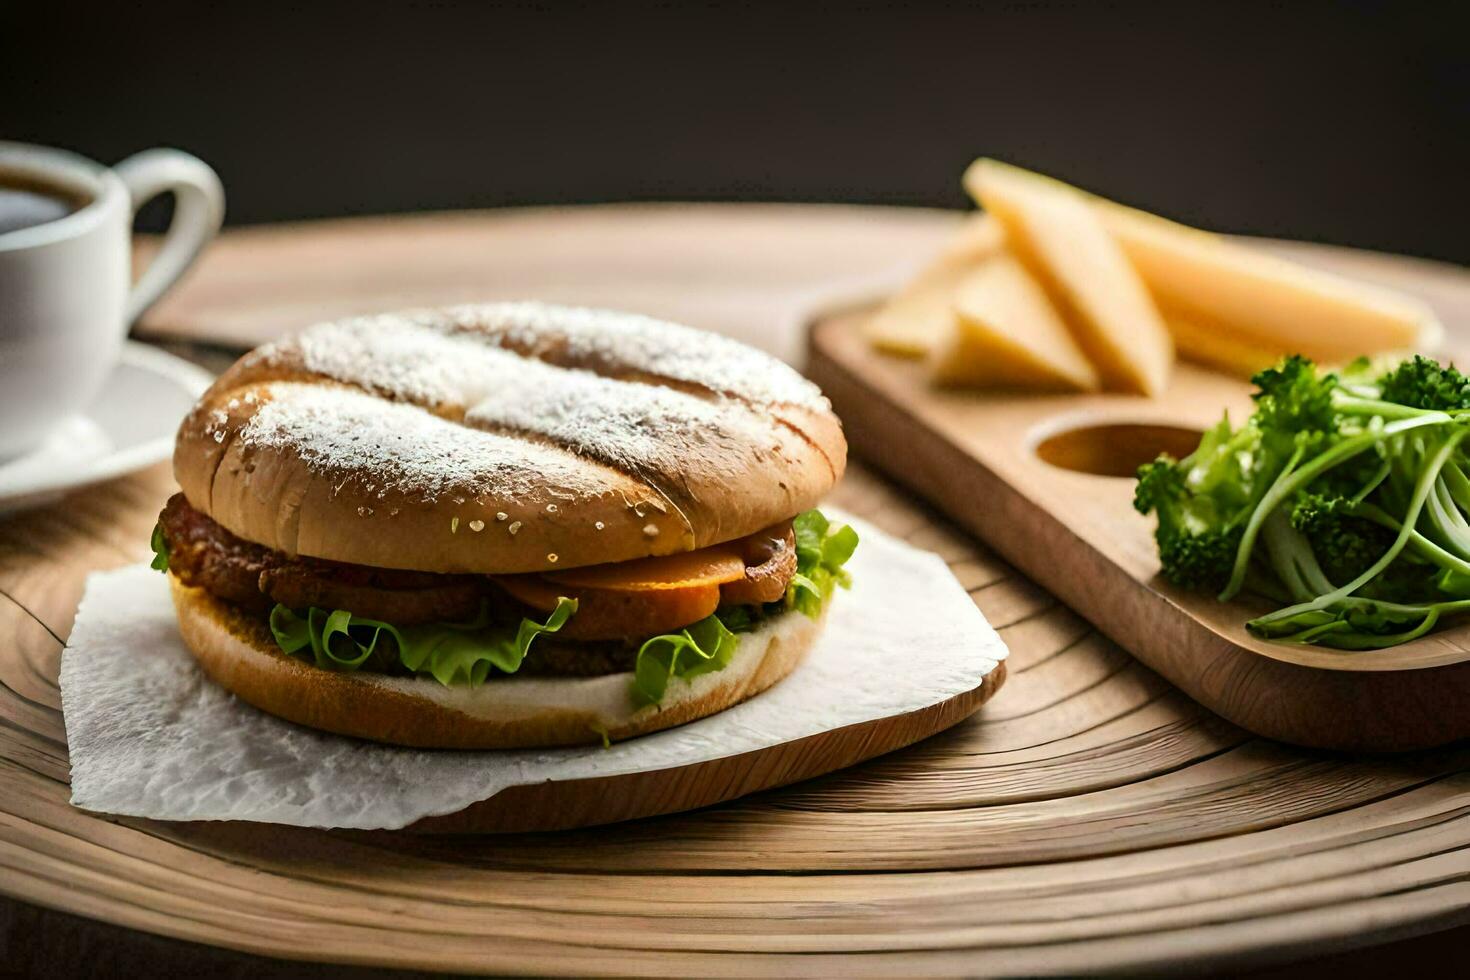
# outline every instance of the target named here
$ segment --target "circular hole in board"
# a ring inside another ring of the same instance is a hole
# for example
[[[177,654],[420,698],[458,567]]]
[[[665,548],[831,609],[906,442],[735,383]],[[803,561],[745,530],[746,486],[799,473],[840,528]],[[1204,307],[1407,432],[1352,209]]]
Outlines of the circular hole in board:
[[[1088,474],[1113,477],[1134,477],[1139,466],[1152,461],[1163,452],[1180,459],[1195,450],[1203,435],[1199,429],[1158,423],[1103,423],[1066,429],[1051,434],[1036,445],[1035,452],[1040,459],[1053,466]]]

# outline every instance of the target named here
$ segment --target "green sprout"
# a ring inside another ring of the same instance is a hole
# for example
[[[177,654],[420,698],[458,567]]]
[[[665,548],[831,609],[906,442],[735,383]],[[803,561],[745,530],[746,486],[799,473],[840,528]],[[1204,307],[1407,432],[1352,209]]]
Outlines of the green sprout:
[[[1246,624],[1253,634],[1273,640],[1356,650],[1387,647],[1421,637],[1446,616],[1470,609],[1470,458],[1463,447],[1470,432],[1470,377],[1421,356],[1384,369],[1360,359],[1337,373],[1321,371],[1307,359],[1295,355],[1256,376],[1255,413],[1237,429],[1227,417],[1204,435],[1198,449],[1180,461],[1165,455],[1139,469],[1134,506],[1157,517],[1156,539],[1163,578],[1183,588],[1213,590],[1226,602],[1247,589],[1287,604]]]

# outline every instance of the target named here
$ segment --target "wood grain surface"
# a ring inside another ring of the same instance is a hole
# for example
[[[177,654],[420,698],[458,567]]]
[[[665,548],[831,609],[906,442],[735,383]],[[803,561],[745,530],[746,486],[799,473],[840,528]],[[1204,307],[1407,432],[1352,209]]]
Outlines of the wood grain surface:
[[[802,975],[1026,974],[1184,967],[1232,968],[1398,940],[1470,922],[1470,747],[1380,758],[1299,750],[1252,736],[1184,696],[978,542],[859,464],[834,496],[843,507],[943,556],[1013,651],[1005,691],[969,719],[933,739],[842,772],[704,811],[582,831],[490,837],[328,832],[221,823],[173,824],[102,818],[69,807],[65,739],[55,683],[57,664],[86,572],[144,558],[153,517],[172,484],[162,467],[0,525],[0,647],[0,892],[21,903],[7,920],[33,926],[12,962],[77,962],[78,949],[106,957],[118,927],[164,936],[142,947],[151,969],[282,975],[224,951],[342,964],[507,973]],[[749,331],[804,311],[756,305]],[[286,289],[309,278],[290,256],[275,273]],[[930,215],[931,247],[955,219]],[[264,230],[252,234],[256,253],[273,248]],[[707,213],[706,239],[720,236],[720,220]],[[206,311],[205,293],[177,297]],[[272,280],[259,253],[255,275]]]
[[[929,738],[969,717],[1000,690],[1007,674],[1004,661],[988,672],[975,688],[919,710],[834,729],[773,746],[705,762],[631,774],[511,786],[454,814],[421,818],[407,829],[417,833],[521,833],[581,828],[693,810],[831,773]]]

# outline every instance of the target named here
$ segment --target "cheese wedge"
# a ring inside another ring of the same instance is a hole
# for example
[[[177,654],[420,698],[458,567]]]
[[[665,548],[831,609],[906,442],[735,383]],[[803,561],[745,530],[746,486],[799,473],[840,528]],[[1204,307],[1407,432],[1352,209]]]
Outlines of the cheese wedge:
[[[954,330],[953,295],[959,283],[987,260],[1000,252],[1005,240],[1000,225],[987,215],[979,214],[967,218],[960,230],[930,266],[870,317],[865,325],[865,335],[875,347],[889,353],[916,358],[926,356]]]
[[[1079,345],[1095,367],[1106,388],[1152,396],[1162,393],[1167,384],[1174,357],[1173,341],[1142,280],[1089,203],[1077,193],[1013,167],[983,159],[971,165],[963,178],[968,192],[1004,226],[1008,247],[1042,286]]]
[[[1091,391],[1100,388],[1099,377],[1040,287],[1013,256],[1001,254],[966,276],[958,285],[952,302],[956,321],[948,337],[937,346],[930,367],[935,382],[948,385],[1062,391]]]
[[[874,347],[886,353],[913,358],[926,357],[954,328],[953,295],[960,281],[974,269],[965,267],[952,269],[942,276],[933,270],[926,274],[925,281],[912,283],[871,315],[864,325],[864,335]]]
[[[1002,251],[1005,245],[1004,229],[993,217],[983,212],[975,212],[965,218],[959,230],[940,253],[936,265],[953,262],[971,264],[995,255]]]
[[[1284,354],[1277,345],[1253,340],[1227,331],[1205,326],[1194,320],[1176,314],[1166,317],[1166,324],[1174,339],[1177,350],[1188,359],[1246,379],[1279,361]]]
[[[1137,210],[1099,199],[1093,199],[1095,210],[1147,284],[1166,320],[1194,325],[1195,332],[1175,335],[1182,355],[1216,364],[1233,356],[1220,347],[1237,341],[1270,350],[1276,355],[1299,352],[1322,362],[1342,361],[1374,352],[1434,348],[1443,330],[1431,308],[1411,297],[1302,266],[1280,257]]]

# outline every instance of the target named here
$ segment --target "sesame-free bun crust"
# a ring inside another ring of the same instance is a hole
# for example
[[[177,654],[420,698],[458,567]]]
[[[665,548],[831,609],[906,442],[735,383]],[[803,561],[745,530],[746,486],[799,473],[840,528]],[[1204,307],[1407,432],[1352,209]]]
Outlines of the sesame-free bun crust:
[[[725,710],[779,682],[799,664],[819,636],[822,623],[792,611],[743,636],[731,662],[723,671],[701,675],[689,682],[673,680],[660,706],[635,707],[630,697],[631,673],[585,678],[497,677],[475,688],[447,687],[430,678],[335,672],[322,669],[279,651],[264,623],[169,575],[169,579],[183,640],[205,671],[217,683],[258,708],[298,724],[340,734],[413,747],[471,749],[523,748],[596,743],[604,737],[620,740],[672,727]]]
[[[817,389],[788,366],[756,350],[716,335],[629,314],[520,303],[365,317],[318,325],[249,353],[215,382],[181,426],[174,456],[175,475],[190,503],[238,536],[280,551],[365,565],[449,573],[506,573],[543,571],[692,550],[753,533],[814,506],[844,472],[847,447],[838,421]]]

